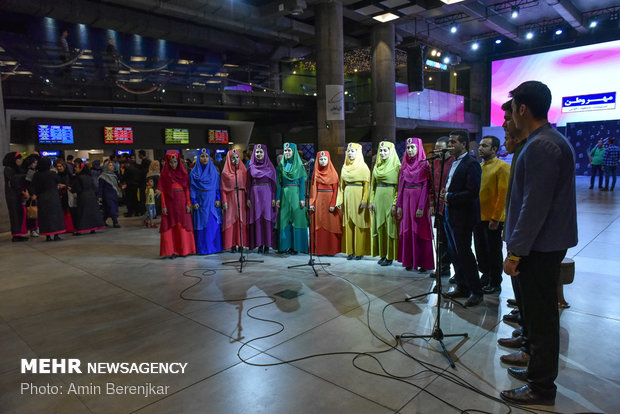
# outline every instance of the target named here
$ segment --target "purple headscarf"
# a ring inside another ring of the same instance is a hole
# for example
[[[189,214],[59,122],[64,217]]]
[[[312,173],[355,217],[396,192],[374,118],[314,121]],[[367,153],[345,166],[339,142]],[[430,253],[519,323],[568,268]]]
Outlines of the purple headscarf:
[[[267,146],[263,144],[255,144],[253,150],[252,156],[250,161],[248,165],[249,175],[254,179],[259,179],[263,177],[267,177],[275,183],[276,181],[276,171],[271,161],[268,156],[267,150]],[[262,149],[264,152],[264,158],[261,160],[256,159],[255,154],[257,149]]]
[[[422,170],[426,167],[425,163],[421,162],[425,157],[424,149],[420,138],[407,138],[406,143],[407,145],[411,144],[415,144],[417,148],[417,152],[414,158],[409,157],[406,150],[402,160],[400,173],[402,177],[413,179],[417,178]]]

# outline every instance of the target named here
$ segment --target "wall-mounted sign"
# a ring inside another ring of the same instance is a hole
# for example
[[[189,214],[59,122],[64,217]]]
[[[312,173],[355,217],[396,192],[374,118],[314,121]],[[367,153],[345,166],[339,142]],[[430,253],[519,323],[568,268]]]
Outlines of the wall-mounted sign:
[[[38,138],[40,144],[73,144],[74,142],[73,127],[65,125],[38,125]]]
[[[326,103],[326,120],[344,120],[344,89],[343,85],[326,85],[326,97],[325,95]]]
[[[132,127],[104,127],[104,144],[133,144],[133,131]]]

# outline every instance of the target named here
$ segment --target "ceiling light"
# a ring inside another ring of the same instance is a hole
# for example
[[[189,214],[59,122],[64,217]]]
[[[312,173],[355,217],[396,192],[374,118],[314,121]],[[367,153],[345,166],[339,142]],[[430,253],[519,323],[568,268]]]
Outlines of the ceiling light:
[[[457,74],[456,71],[455,73],[454,71],[453,76],[455,76],[456,78]]]
[[[502,43],[502,40],[500,39],[496,39],[495,42],[495,44],[499,44],[498,45]]]
[[[291,72],[294,74],[296,74],[296,71]]]
[[[218,72],[214,75],[217,77],[228,77],[229,74],[227,73],[222,72]]]
[[[518,18],[520,9],[519,10],[519,6],[513,6],[512,9],[511,14],[511,18],[514,19]]]
[[[429,81],[433,81],[431,80],[434,78],[430,77],[428,79]]]
[[[212,84],[221,83],[221,81],[219,80],[208,80],[207,83]]]
[[[596,20],[594,20],[590,22],[589,26],[590,28],[594,28],[597,27],[598,23]]]
[[[436,56],[439,57],[441,56],[441,52],[439,51],[438,50]]]
[[[534,36],[533,32],[530,31],[530,33],[529,31],[526,35],[526,39],[531,40]]]
[[[147,58],[143,56],[131,56],[130,61],[135,62],[143,62],[147,60]]]
[[[445,58],[444,56],[443,63],[448,64],[450,63],[450,57],[446,56]]]
[[[373,16],[373,19],[383,23],[391,21],[399,18],[399,16],[388,12],[389,13],[380,14],[382,15]]]
[[[450,31],[453,35],[454,34],[456,33],[458,29],[456,25],[452,25],[454,26],[451,26]]]
[[[226,63],[227,64],[222,65],[225,67],[230,67],[234,68],[239,67],[239,65]]]
[[[178,62],[178,64],[183,65],[189,65],[193,63],[193,61],[191,60],[179,59]]]
[[[433,49],[431,52],[431,56],[436,56],[437,54],[437,50]]]
[[[441,0],[443,3],[448,4],[453,4],[458,3],[463,1],[465,0]]]
[[[478,42],[474,42],[473,44],[472,42],[471,49],[474,50],[478,50],[479,46],[479,43]]]
[[[199,76],[204,77],[211,77],[214,76],[208,73],[200,73]]]
[[[559,35],[558,36],[562,34],[563,32],[563,30],[562,29],[558,29],[555,31],[555,35]]]

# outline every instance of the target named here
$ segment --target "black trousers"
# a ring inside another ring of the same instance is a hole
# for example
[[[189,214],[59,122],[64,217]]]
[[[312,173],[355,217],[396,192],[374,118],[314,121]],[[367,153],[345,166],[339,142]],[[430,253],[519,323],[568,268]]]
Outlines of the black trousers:
[[[522,306],[520,310],[523,315],[528,337],[530,354],[531,358],[528,367],[528,383],[534,391],[544,393],[555,393],[556,387],[554,383],[558,373],[559,345],[559,320],[557,288],[559,282],[561,263],[566,254],[566,250],[550,252],[543,252],[531,251],[529,255],[521,259],[518,268],[520,273],[517,277],[519,282],[522,300]]]
[[[126,190],[126,197],[127,215],[131,216],[139,213],[138,198],[138,186],[127,185]]]
[[[440,252],[440,256],[441,276],[450,276],[450,267],[451,263],[450,258],[448,252],[447,241],[445,233],[445,227],[443,223],[444,217],[438,215],[435,222],[435,227],[437,230],[437,240],[441,241]],[[441,225],[437,225],[440,221]]]
[[[444,227],[446,235],[449,256],[454,266],[457,285],[458,289],[470,294],[483,295],[479,278],[476,260],[472,251],[471,246],[473,230],[473,226],[465,225],[459,225],[451,226],[448,213],[446,208]]]
[[[604,174],[602,170],[602,165],[591,165],[591,174],[592,172],[591,178],[590,187],[593,187],[597,173],[598,173],[599,178],[599,182],[598,186],[600,189],[603,185],[603,176]]]
[[[499,222],[498,229],[494,230],[489,229],[489,221],[483,221],[476,226],[474,230],[474,242],[478,267],[482,275],[481,281],[482,285],[490,285],[494,287],[501,286],[503,269],[502,236],[501,238],[504,223]]]

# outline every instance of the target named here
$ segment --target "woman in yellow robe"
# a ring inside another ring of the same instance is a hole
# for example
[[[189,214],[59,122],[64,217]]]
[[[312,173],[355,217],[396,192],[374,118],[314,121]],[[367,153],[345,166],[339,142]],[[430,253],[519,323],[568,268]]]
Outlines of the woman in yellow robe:
[[[348,260],[354,259],[359,260],[365,255],[370,255],[370,215],[367,206],[369,195],[370,171],[363,158],[361,145],[354,143],[350,143],[347,148],[347,155],[341,171],[338,194],[336,205],[343,211],[343,226],[342,249],[347,255]]]
[[[380,256],[378,264],[382,266],[388,266],[392,264],[393,260],[398,258],[398,247],[399,229],[396,217],[396,205],[398,193],[398,183],[401,164],[393,143],[388,141],[381,141],[379,147],[377,160],[373,169],[370,188],[370,202],[369,207],[372,216],[371,227],[371,246],[372,256]]]

